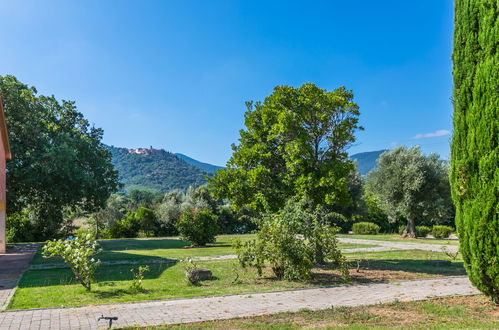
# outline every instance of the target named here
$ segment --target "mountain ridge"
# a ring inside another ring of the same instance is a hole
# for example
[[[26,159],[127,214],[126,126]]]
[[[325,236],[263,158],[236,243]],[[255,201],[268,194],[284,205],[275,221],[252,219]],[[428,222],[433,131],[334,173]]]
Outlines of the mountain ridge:
[[[176,156],[182,159],[188,163],[197,167],[201,169],[210,174],[212,174],[218,170],[224,168],[224,167],[219,166],[199,161],[181,153],[175,153]]]
[[[190,186],[198,186],[207,183],[207,177],[223,167],[199,161],[195,159],[180,153],[172,153],[163,149],[145,148],[129,148],[110,146],[104,145],[112,153],[112,162],[119,174],[119,181],[124,184],[124,190],[142,189],[158,191],[163,193],[175,189],[186,189]],[[350,155],[351,159],[357,162],[357,166],[360,173],[365,175],[376,167],[376,162],[379,157],[385,150],[380,150],[376,151],[364,152]]]

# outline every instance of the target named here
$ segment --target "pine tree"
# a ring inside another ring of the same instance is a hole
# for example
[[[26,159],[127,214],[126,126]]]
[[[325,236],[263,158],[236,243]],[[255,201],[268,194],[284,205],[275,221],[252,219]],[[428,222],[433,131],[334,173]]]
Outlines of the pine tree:
[[[451,152],[451,179],[453,198],[456,208],[456,222],[465,266],[471,281],[475,286],[499,304],[499,127],[499,85],[499,57],[497,50],[499,33],[498,4],[497,0],[455,0],[455,23],[453,56],[454,98],[454,115],[453,119],[454,129]]]

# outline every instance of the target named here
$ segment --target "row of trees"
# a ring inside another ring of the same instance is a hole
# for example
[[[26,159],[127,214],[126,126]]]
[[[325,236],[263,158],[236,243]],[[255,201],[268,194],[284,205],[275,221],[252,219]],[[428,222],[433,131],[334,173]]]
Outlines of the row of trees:
[[[190,225],[194,226],[194,217],[199,211],[215,218],[216,229],[211,228],[211,224],[206,224],[206,231],[214,234],[209,235],[236,233],[247,233],[256,227],[251,221],[245,209],[238,213],[220,200],[216,200],[205,185],[196,188],[192,187],[184,191],[174,190],[164,194],[141,190],[133,190],[127,195],[121,193],[111,195],[104,207],[89,216],[84,230],[92,232],[95,237],[100,238],[147,237],[175,236],[179,234],[180,229]],[[204,240],[205,244],[211,240]]]
[[[353,221],[370,221],[379,223],[385,231],[396,231],[399,221],[407,220],[407,226],[403,236],[416,237],[415,224],[452,224],[454,212],[450,195],[447,165],[436,155],[424,156],[418,147],[408,149],[401,147],[383,154],[380,159],[378,169],[369,174],[365,181],[359,175],[353,162],[348,158],[347,149],[355,140],[355,132],[363,128],[358,125],[359,111],[351,92],[342,87],[330,92],[308,83],[298,88],[287,86],[279,86],[261,103],[247,103],[248,109],[245,115],[245,130],[241,130],[239,144],[232,146],[233,154],[226,168],[218,171],[209,182],[213,192],[218,198],[230,200],[235,208],[247,207],[259,215],[280,211],[289,199],[296,198],[305,201],[310,211],[328,214],[331,223],[348,231]]]

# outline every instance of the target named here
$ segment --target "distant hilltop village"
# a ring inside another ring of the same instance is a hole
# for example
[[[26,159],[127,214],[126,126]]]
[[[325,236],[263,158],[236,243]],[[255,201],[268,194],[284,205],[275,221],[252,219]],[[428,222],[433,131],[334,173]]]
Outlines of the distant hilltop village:
[[[150,148],[143,148],[131,149],[127,149],[129,153],[141,154],[145,155],[150,154],[154,152],[159,152],[163,150],[161,149],[154,149],[151,145]]]

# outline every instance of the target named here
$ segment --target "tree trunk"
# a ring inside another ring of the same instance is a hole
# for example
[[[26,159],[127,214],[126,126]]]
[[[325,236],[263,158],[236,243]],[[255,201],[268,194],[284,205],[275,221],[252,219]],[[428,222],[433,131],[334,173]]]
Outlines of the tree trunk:
[[[416,238],[416,235],[415,222],[413,218],[408,218],[407,221],[407,226],[402,235],[403,238]]]
[[[325,264],[325,260],[324,255],[323,246],[317,242],[315,244],[314,250],[315,248],[315,263],[318,265],[323,265]]]

